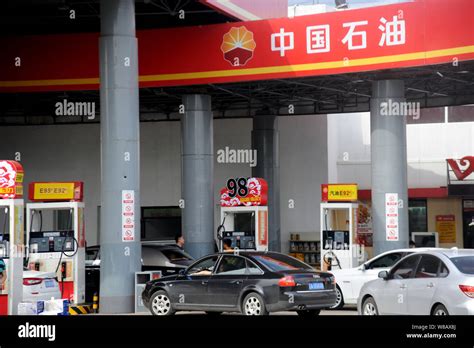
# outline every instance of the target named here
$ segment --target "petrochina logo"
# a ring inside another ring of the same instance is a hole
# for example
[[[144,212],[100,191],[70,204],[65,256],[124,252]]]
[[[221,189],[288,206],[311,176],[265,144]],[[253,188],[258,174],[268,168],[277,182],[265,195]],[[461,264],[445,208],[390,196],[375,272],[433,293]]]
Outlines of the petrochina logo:
[[[224,59],[228,61],[232,66],[243,66],[253,57],[253,53],[255,49],[256,44],[253,38],[253,34],[251,31],[247,30],[245,26],[239,27],[232,27],[223,37],[223,41],[221,47],[221,49],[224,55]]]

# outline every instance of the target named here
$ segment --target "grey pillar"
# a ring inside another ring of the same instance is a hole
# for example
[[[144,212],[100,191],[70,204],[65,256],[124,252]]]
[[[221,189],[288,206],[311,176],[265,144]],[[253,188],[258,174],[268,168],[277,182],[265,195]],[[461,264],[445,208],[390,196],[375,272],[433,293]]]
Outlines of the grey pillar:
[[[374,251],[374,255],[390,250],[408,247],[409,234],[408,229],[408,214],[407,157],[406,130],[406,115],[392,113],[397,110],[390,107],[398,103],[405,102],[404,82],[399,80],[382,80],[373,82],[371,104],[371,163],[372,185],[372,208]],[[397,193],[399,201],[401,200],[403,207],[398,209],[399,241],[388,241],[386,237],[386,222],[385,193]]]
[[[268,212],[269,244],[269,250],[274,251],[281,251],[280,203],[279,156],[279,136],[277,128],[277,116],[269,114],[269,112],[258,112],[253,119],[252,144],[252,149],[257,150],[257,165],[252,168],[252,177],[260,177],[266,180],[268,184]]]
[[[214,196],[213,163],[214,159],[213,152],[213,118],[211,108],[211,97],[207,95],[194,94],[183,96],[183,102],[185,110],[181,120],[182,148],[182,192],[184,203],[182,222],[182,230],[185,241],[185,250],[190,253],[193,257],[197,258],[214,252]]]
[[[140,224],[139,119],[137,42],[135,34],[135,17],[134,0],[101,0],[100,72],[101,128],[101,217],[100,222],[101,265],[100,312],[105,313],[127,313],[134,311],[134,273],[141,270]],[[124,190],[134,190],[134,241],[124,241],[122,227],[122,194]]]

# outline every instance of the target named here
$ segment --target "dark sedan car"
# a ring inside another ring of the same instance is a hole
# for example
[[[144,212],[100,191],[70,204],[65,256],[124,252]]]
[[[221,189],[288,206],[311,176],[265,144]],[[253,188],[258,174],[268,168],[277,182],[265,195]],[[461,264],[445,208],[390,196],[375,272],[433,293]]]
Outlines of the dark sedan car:
[[[177,275],[169,276],[148,282],[142,294],[142,298],[144,303],[154,315],[171,315],[178,311],[204,311],[208,313],[235,312],[240,312],[246,315],[264,315],[270,312],[285,311],[297,311],[298,315],[307,316],[318,315],[321,309],[333,306],[336,302],[335,279],[330,273],[318,272],[308,265],[290,256],[274,252],[243,252],[235,253],[223,252],[202,258]]]

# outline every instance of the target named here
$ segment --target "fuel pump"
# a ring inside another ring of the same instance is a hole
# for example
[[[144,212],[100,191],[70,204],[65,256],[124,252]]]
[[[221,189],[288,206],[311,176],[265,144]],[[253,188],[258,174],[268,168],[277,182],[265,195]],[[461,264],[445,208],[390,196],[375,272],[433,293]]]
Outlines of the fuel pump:
[[[322,270],[350,268],[358,266],[360,258],[358,246],[355,239],[357,222],[358,204],[353,202],[357,200],[357,185],[351,184],[327,184],[322,186],[322,196],[323,202],[320,206],[320,218],[321,234],[320,238],[321,258],[321,266]]]
[[[24,245],[24,227],[23,217],[24,203],[22,198],[23,192],[23,187],[22,185],[24,173],[21,164],[17,162],[1,160],[0,166],[0,259],[4,262],[6,273],[6,279],[1,279],[0,285],[0,315],[13,314],[18,314],[18,304],[23,300],[23,267]]]
[[[26,236],[28,248],[27,268],[34,270],[56,273],[62,294],[62,298],[70,300],[73,304],[79,304],[85,302],[85,234],[83,192],[83,182],[34,182],[29,185],[29,199],[34,202],[26,205],[27,222],[26,227]]]
[[[221,190],[221,196],[220,201],[221,207],[220,211],[221,223],[218,229],[217,236],[219,243],[219,250],[223,250],[223,241],[226,239],[230,240],[232,249],[238,250],[253,250],[264,251],[268,250],[268,216],[267,197],[268,187],[266,181],[260,178],[232,178],[227,181],[226,187]]]

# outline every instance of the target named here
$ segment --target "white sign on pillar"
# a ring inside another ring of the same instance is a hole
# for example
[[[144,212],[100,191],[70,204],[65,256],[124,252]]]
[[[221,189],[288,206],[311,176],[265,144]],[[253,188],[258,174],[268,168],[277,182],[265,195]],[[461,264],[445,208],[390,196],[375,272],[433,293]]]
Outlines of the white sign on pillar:
[[[134,190],[122,190],[122,242],[131,242],[135,240],[135,199]]]
[[[386,241],[399,241],[399,228],[398,215],[399,217],[398,208],[398,193],[386,193],[385,195],[386,229]]]

